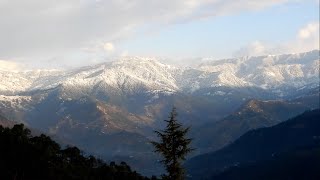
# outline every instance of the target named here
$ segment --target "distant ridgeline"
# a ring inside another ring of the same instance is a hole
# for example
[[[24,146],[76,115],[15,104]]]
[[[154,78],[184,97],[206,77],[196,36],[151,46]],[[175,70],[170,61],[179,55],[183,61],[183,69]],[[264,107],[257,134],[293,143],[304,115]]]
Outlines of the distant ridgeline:
[[[320,109],[315,110],[308,111],[289,120],[274,126],[250,131],[241,136],[240,138],[224,148],[215,152],[197,156],[191,159],[185,164],[192,179],[203,179],[226,180],[235,179],[240,180],[270,180],[281,179],[299,180],[303,179],[308,180],[320,180]]]
[[[0,179],[2,180],[8,179],[21,180],[25,179],[42,180],[82,179],[90,179],[94,180],[98,179],[125,180],[147,180],[151,178],[144,177],[134,171],[124,162],[116,165],[113,161],[109,165],[101,160],[91,156],[85,157],[77,147],[68,147],[63,149],[54,141],[49,137],[45,135],[35,136],[31,136],[29,129],[24,128],[23,124],[13,125],[12,129],[6,128],[0,125]],[[151,179],[156,179],[156,177],[152,177]]]

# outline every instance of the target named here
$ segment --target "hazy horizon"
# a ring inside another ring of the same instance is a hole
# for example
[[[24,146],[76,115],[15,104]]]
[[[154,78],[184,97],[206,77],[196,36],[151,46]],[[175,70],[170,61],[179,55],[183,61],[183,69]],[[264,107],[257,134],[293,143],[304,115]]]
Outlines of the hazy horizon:
[[[16,62],[12,61],[0,60],[0,70],[9,71],[18,71],[16,72],[22,71],[45,70],[70,70],[83,67],[90,66],[94,66],[105,63],[111,62],[115,62],[119,60],[130,60],[135,58],[146,59],[154,60],[166,64],[181,67],[190,67],[204,63],[208,61],[216,61],[230,59],[239,59],[248,57],[271,56],[283,55],[290,54],[301,54],[310,52],[315,51],[320,51],[319,49],[313,49],[313,50],[302,52],[293,53],[275,54],[270,54],[251,56],[250,55],[238,57],[229,57],[225,58],[217,59],[213,57],[196,57],[184,58],[176,59],[168,57],[161,57],[139,56],[117,56],[111,57],[107,59],[101,59],[100,61],[92,62],[85,64],[74,65],[67,66],[63,64],[59,66],[59,65],[42,64],[38,65],[30,63],[24,62]]]

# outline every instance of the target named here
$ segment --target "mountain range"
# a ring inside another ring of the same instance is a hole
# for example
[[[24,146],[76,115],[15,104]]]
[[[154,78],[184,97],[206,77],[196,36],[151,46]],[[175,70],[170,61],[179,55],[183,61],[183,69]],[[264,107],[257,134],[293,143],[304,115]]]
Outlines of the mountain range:
[[[74,144],[87,151],[104,157],[127,158],[146,174],[151,174],[159,172],[160,165],[155,167],[149,164],[158,158],[152,151],[152,147],[149,142],[155,138],[153,130],[163,128],[163,122],[172,106],[176,106],[178,111],[178,119],[188,126],[192,126],[191,136],[195,139],[194,144],[199,150],[192,156],[205,152],[217,150],[229,144],[246,132],[255,128],[272,126],[309,109],[319,108],[319,49],[307,53],[236,58],[217,60],[206,58],[189,67],[183,67],[161,63],[156,58],[123,57],[110,62],[90,66],[64,70],[40,70],[8,71],[0,70],[0,104],[1,114],[10,120],[24,123],[28,126],[58,137],[63,140]]]
[[[151,94],[155,91],[165,92],[169,94],[175,92],[184,92],[195,93],[202,89],[216,87],[247,87],[267,89],[276,89],[285,85],[290,87],[301,88],[308,84],[312,84],[318,79],[319,67],[319,49],[306,53],[272,56],[246,57],[230,59],[216,60],[205,59],[204,63],[197,64],[192,67],[178,67],[161,63],[155,59],[134,57],[121,58],[115,61],[92,66],[63,71],[55,70],[37,70],[13,72],[3,71],[0,73],[2,81],[0,88],[1,94],[13,95],[40,90],[49,90],[60,86],[71,89],[79,89],[72,94],[74,96],[84,93],[96,93],[113,90],[117,94],[125,93],[130,94],[141,92],[143,90],[148,90]],[[279,96],[286,96],[287,92],[271,91]],[[223,92],[217,92],[217,94],[223,94]],[[71,94],[65,93],[66,96]]]

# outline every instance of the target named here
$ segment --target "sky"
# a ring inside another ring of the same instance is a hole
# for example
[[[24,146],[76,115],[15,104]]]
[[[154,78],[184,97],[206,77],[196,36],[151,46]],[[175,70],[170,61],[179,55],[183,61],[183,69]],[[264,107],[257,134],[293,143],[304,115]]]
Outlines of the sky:
[[[182,0],[30,0],[26,1],[16,0],[0,0],[0,66],[15,70],[23,65],[38,67],[45,67],[64,68],[94,64],[114,59],[123,56],[160,57],[179,64],[189,61],[195,61],[201,57],[210,57],[215,59],[272,54],[299,53],[319,48],[319,0]]]

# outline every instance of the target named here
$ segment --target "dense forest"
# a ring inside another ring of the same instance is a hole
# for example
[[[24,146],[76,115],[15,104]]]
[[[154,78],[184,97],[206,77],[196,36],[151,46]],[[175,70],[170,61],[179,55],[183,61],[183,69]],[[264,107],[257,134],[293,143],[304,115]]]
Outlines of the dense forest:
[[[49,137],[42,134],[39,136],[32,136],[29,129],[25,128],[23,124],[15,125],[13,128],[5,128],[0,125],[0,142],[1,146],[0,151],[0,179],[10,179],[19,180],[21,179],[62,180],[66,179],[71,180],[75,179],[90,180],[108,179],[113,180],[147,180],[151,178],[144,177],[131,169],[124,161],[119,164],[112,162],[108,165],[103,161],[92,156],[86,156],[76,147],[69,147],[62,149],[59,144],[58,144]],[[156,177],[152,177],[151,179],[156,179]]]

